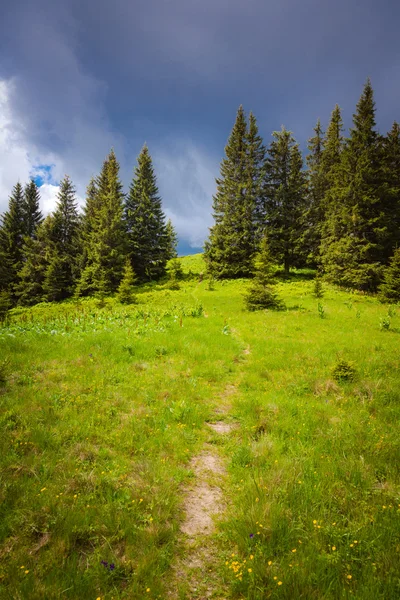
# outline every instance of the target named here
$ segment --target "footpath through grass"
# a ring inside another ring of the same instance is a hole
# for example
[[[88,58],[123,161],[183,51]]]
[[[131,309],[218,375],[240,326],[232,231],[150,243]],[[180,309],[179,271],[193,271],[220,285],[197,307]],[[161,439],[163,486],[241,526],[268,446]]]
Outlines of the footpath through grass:
[[[0,525],[0,598],[68,598],[72,599],[166,598],[170,567],[181,544],[182,488],[190,480],[189,460],[200,452],[210,432],[207,426],[228,387],[232,409],[227,418],[237,420],[238,427],[218,442],[228,468],[227,508],[215,539],[220,557],[213,566],[233,598],[397,599],[400,595],[399,417],[400,413],[400,308],[388,308],[372,298],[329,289],[319,302],[312,297],[312,281],[299,277],[277,286],[289,309],[285,312],[245,313],[243,307],[244,281],[215,283],[214,291],[196,277],[184,281],[178,291],[167,291],[158,286],[144,286],[138,294],[138,304],[126,308],[110,300],[101,308],[94,300],[15,311],[9,325],[0,329],[0,418],[1,502]],[[334,378],[333,368],[345,360],[354,368],[354,379]],[[181,263],[195,274],[203,270],[201,257],[186,257]]]

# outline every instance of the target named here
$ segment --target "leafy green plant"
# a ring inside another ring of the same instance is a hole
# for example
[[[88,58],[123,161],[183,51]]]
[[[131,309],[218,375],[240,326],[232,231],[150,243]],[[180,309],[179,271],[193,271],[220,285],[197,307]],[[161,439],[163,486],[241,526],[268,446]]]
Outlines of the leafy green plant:
[[[389,315],[386,315],[380,319],[380,329],[383,330],[389,330],[391,326],[391,319]]]
[[[322,303],[318,303],[318,312],[319,316],[321,319],[325,318],[326,315],[324,305],[323,307]]]

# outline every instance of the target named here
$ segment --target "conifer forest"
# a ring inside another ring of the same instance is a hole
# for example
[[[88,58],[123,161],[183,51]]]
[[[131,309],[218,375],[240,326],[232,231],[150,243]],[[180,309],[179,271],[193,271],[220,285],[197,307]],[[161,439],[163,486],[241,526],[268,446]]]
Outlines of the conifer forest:
[[[319,119],[308,142],[308,153],[304,159],[292,132],[283,129],[273,132],[273,141],[267,147],[259,133],[256,117],[250,113],[248,119],[240,106],[222,161],[213,203],[214,224],[205,245],[205,258],[208,272],[215,278],[253,277],[254,261],[263,237],[267,236],[272,260],[288,274],[291,268],[311,267],[316,269],[330,282],[349,289],[388,294],[394,299],[399,297],[391,282],[398,272],[400,232],[400,125],[395,121],[386,136],[377,132],[375,120],[375,107],[372,85],[368,79],[357,105],[349,135],[345,136],[340,107],[335,105],[325,132]],[[165,275],[167,261],[176,256],[177,237],[172,223],[165,220],[149,149],[145,145],[140,153],[128,194],[124,194],[116,156],[112,150],[104,162],[100,174],[89,181],[83,213],[78,212],[74,186],[67,174],[61,183],[56,210],[44,219],[39,207],[39,190],[33,180],[24,186],[18,181],[10,194],[8,210],[1,217],[0,241],[2,301],[13,305],[32,305],[39,302],[62,300],[68,297],[115,293],[123,280],[125,267],[129,263],[138,281],[154,281]]]

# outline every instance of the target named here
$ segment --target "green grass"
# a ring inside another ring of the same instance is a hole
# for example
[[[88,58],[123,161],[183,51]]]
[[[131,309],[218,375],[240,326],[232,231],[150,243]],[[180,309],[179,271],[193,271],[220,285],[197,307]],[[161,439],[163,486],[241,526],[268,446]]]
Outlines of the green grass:
[[[390,308],[365,295],[347,294],[326,285],[323,299],[313,299],[309,273],[300,272],[277,287],[289,310],[248,313],[243,310],[243,294],[248,282],[216,282],[212,292],[198,274],[205,270],[201,255],[181,259],[186,276],[179,291],[166,290],[160,285],[149,284],[138,291],[138,304],[125,307],[110,299],[102,309],[95,300],[42,305],[12,311],[10,322],[0,329],[0,453],[1,468],[0,549],[0,598],[102,598],[165,598],[169,570],[180,547],[179,527],[182,517],[182,486],[190,480],[189,459],[200,452],[208,433],[206,424],[223,398],[227,385],[236,390],[230,397],[230,415],[240,426],[218,444],[228,464],[228,507],[215,542],[219,558],[214,568],[230,587],[232,598],[336,599],[347,598],[396,600],[400,595],[399,427],[400,407],[400,308]],[[342,360],[354,367],[354,378],[335,378],[335,368]],[[389,328],[381,325],[390,312]]]

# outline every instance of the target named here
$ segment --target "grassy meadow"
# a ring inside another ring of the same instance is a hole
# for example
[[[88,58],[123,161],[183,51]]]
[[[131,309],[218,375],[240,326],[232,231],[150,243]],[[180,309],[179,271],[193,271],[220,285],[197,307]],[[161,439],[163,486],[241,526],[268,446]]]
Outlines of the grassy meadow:
[[[0,511],[0,599],[70,599],[169,598],[172,565],[184,548],[180,526],[184,517],[182,491],[194,476],[188,464],[211,436],[206,423],[220,418],[238,424],[228,436],[211,438],[228,469],[224,490],[228,505],[211,540],[217,550],[211,566],[231,598],[303,600],[348,598],[394,600],[400,597],[400,307],[382,305],[374,297],[341,291],[326,285],[323,299],[314,299],[312,273],[300,272],[275,287],[288,306],[286,311],[245,312],[242,300],[248,281],[218,281],[211,285],[198,274],[204,270],[201,254],[181,259],[186,276],[178,291],[151,284],[138,287],[137,304],[124,306],[111,299],[35,305],[32,309],[13,309],[9,322],[0,326],[0,460],[1,464]],[[178,598],[197,598],[182,587]],[[215,588],[211,597],[224,599],[221,589]]]

